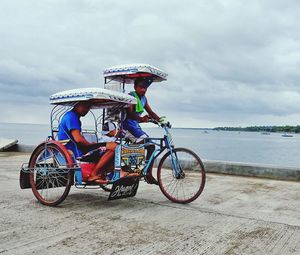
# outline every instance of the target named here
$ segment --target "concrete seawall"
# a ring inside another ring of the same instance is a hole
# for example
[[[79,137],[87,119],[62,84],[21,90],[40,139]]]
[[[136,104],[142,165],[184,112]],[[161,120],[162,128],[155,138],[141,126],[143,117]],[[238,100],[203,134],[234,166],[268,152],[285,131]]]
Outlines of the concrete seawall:
[[[205,167],[206,172],[210,173],[214,173],[235,175],[255,177],[282,180],[296,181],[300,181],[300,168],[295,167],[275,166],[277,165],[261,164],[249,163],[235,162],[208,160],[203,159],[203,163]],[[15,151],[31,153],[36,146],[20,144],[18,144],[12,149]],[[158,163],[159,161],[155,162]]]
[[[211,160],[203,160],[203,162],[206,172],[211,173],[226,174],[243,176],[264,178],[275,179],[279,180],[300,181],[300,168],[279,166],[274,165],[262,164],[247,163],[235,162],[219,161]],[[165,167],[170,167],[170,163],[169,165],[166,161],[164,164]],[[186,161],[184,164],[188,166],[191,162]],[[189,167],[193,168],[192,164]]]
[[[256,177],[275,179],[282,180],[300,181],[300,168],[292,167],[286,167],[273,165],[261,164],[248,163],[232,162],[205,160],[203,162],[205,166],[207,172],[215,173],[228,174],[245,176]]]

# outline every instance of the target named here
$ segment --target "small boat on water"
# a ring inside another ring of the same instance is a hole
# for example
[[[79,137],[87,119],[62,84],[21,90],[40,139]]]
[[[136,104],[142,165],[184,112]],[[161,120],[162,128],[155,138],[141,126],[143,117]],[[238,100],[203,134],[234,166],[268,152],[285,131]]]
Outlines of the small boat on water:
[[[291,134],[286,133],[282,134],[282,137],[293,137],[293,135]]]
[[[261,132],[262,135],[270,135],[270,132],[266,131]]]

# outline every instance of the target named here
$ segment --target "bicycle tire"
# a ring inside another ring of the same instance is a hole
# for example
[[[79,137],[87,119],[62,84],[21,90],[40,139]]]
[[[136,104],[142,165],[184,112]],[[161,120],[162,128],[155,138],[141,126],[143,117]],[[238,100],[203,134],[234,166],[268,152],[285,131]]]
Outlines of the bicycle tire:
[[[72,167],[73,162],[72,158],[63,145],[57,142],[53,141],[48,142],[48,141],[39,145],[33,152],[29,161],[29,167],[31,170],[29,175],[29,179],[30,183],[33,193],[39,202],[45,205],[50,206],[55,206],[63,202],[69,193],[72,183],[73,174],[68,168]]]
[[[181,172],[177,176],[174,172],[174,165],[172,162],[172,156],[170,151],[165,154],[160,161],[158,166],[157,175],[159,186],[162,192],[167,198],[173,202],[178,203],[184,204],[189,203],[193,201],[199,197],[203,190],[205,185],[206,175],[205,171],[204,166],[200,158],[192,151],[188,149],[184,148],[174,148],[172,152],[179,167]]]

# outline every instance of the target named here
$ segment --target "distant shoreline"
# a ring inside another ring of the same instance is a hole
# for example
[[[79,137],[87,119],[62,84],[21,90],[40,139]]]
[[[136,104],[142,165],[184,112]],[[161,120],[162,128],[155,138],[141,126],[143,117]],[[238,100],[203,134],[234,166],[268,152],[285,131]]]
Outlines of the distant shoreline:
[[[264,132],[281,133],[279,132],[286,133],[300,133],[300,125],[294,126],[287,125],[283,126],[277,126],[273,125],[275,126],[257,126],[237,127],[229,127],[225,126],[223,127],[172,127],[172,129],[191,130],[199,130],[204,131],[209,130],[224,131],[236,131],[257,132]],[[31,126],[29,125],[40,126],[45,126],[49,127],[49,123],[20,123],[4,122],[0,122],[0,125],[26,125]],[[147,125],[146,129],[151,129],[157,127],[148,127]]]
[[[213,130],[222,131],[238,131],[257,132],[269,132],[278,133],[282,132],[287,133],[300,133],[300,127],[299,125],[295,126],[291,126],[285,125],[287,126],[258,126],[240,127],[219,127],[213,128]]]

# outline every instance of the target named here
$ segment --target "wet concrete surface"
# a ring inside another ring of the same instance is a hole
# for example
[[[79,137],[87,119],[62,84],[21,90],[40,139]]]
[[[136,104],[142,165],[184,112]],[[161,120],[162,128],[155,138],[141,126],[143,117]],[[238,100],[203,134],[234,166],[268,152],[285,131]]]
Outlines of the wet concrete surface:
[[[300,254],[300,182],[295,182],[212,174],[208,174],[205,189],[199,198],[191,204],[183,205],[173,203],[163,196],[158,186],[141,183],[136,197],[112,201],[107,201],[108,193],[101,190],[81,190],[73,187],[67,199],[58,207],[47,207],[37,202],[30,189],[24,190],[19,189],[19,172],[21,164],[28,161],[30,155],[22,153],[0,153],[0,189],[1,193],[0,206],[0,254]]]

